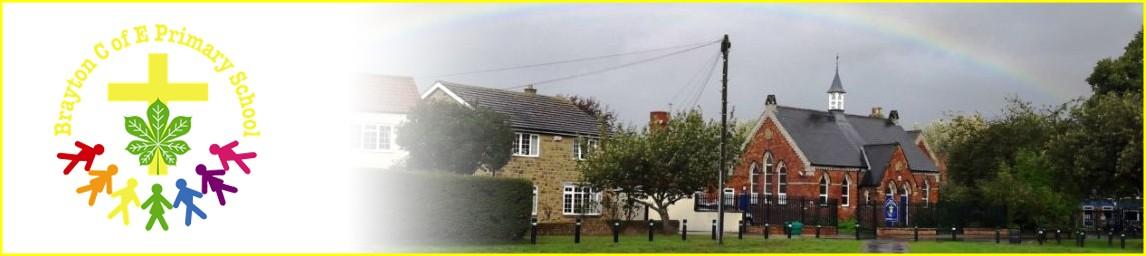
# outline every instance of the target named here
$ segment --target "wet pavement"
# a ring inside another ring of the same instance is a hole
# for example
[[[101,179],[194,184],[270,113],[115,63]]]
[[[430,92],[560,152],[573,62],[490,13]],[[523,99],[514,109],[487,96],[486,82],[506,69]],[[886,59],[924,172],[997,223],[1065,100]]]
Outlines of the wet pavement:
[[[908,253],[908,247],[906,242],[889,240],[871,240],[864,243],[863,248],[864,252],[871,253]]]

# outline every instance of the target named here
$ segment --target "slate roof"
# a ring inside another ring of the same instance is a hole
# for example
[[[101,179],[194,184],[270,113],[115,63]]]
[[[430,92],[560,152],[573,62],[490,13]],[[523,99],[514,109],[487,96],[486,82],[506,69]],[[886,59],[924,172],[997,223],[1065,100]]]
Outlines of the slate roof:
[[[902,147],[910,170],[924,172],[937,172],[938,168],[934,164],[914,143],[914,138],[901,127],[882,118],[845,114],[840,111],[822,111],[782,106],[776,106],[776,118],[792,138],[797,146],[813,165],[826,166],[863,168],[871,170],[877,169],[866,165],[863,154],[867,153],[868,162],[874,165],[878,162],[886,163],[890,156],[886,157],[871,155],[878,152],[866,152],[867,146],[895,144],[906,145]]]
[[[444,81],[437,81],[440,85],[455,94],[468,104],[490,108],[509,117],[511,127],[515,129],[569,135],[583,135],[598,136],[599,130],[597,120],[593,117],[579,108],[567,99],[537,94],[531,95],[522,92],[468,85]]]
[[[838,69],[833,79],[831,86],[827,92],[828,93],[838,92],[842,93],[846,93],[847,92],[843,89],[841,80],[839,76]]]
[[[897,147],[901,146],[897,143],[893,143],[889,144],[867,145],[863,147],[870,163],[869,170],[862,178],[861,183],[862,186],[875,186],[882,180],[887,166]]]
[[[369,75],[359,75],[354,78],[353,97],[354,101],[352,106],[357,110],[371,112],[396,113],[406,113],[416,105],[419,99],[418,93],[413,77],[403,76]]]

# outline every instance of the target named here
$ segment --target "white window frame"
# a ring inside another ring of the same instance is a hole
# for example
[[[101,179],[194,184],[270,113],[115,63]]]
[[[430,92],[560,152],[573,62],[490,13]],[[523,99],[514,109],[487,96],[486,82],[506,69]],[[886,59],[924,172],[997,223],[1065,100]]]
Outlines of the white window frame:
[[[765,152],[764,159],[764,172],[765,174],[763,187],[764,189],[765,204],[771,204],[770,197],[773,195],[769,187],[772,183],[774,167],[772,154],[769,152]]]
[[[830,181],[827,173],[824,173],[823,177],[822,175],[818,185],[819,195],[819,205],[827,205],[829,197],[830,185]]]
[[[778,204],[785,205],[787,204],[787,194],[788,182],[787,180],[788,176],[787,169],[784,162],[780,161],[778,165],[777,172],[777,184]]]
[[[590,151],[582,149],[582,142],[587,145],[591,149],[596,149],[598,145],[598,140],[590,138],[579,137],[574,140],[573,147],[573,158],[576,160],[585,160],[589,152]]]
[[[531,215],[533,216],[537,216],[539,193],[538,189],[536,185],[533,186],[532,197],[532,206]]]
[[[923,202],[924,208],[928,208],[930,203],[930,185],[929,181],[925,179],[924,181],[924,185],[922,190],[923,194],[922,200]]]
[[[849,185],[850,187],[850,177],[845,174],[844,178],[846,178],[842,181],[841,188],[841,206],[845,206],[846,207],[850,205],[850,195],[851,191]]]
[[[372,152],[391,152],[396,150],[396,130],[394,126],[389,124],[375,123],[363,123],[359,125],[358,148],[363,151]],[[372,144],[373,146],[369,147],[367,142],[368,134],[372,136],[374,141]],[[385,134],[386,140],[383,144],[383,127],[386,131]]]
[[[513,156],[536,157],[540,156],[540,135],[531,133],[514,133],[514,139],[512,153]],[[528,140],[529,145],[523,145],[522,142],[526,142]],[[522,150],[529,151],[525,153],[521,153]]]
[[[567,184],[563,186],[562,209],[563,215],[576,215],[599,216],[601,213],[601,191],[595,191],[592,187],[581,184]],[[585,212],[578,212],[583,209]]]
[[[750,204],[754,205],[758,203],[758,187],[757,189],[758,184],[755,184],[759,177],[760,170],[754,162],[750,167],[749,189],[750,193]]]

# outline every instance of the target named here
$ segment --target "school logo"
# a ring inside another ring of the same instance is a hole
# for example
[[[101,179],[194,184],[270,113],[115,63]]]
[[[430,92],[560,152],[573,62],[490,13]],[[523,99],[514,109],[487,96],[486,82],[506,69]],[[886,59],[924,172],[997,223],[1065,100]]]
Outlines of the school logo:
[[[107,209],[106,219],[122,219],[123,225],[130,225],[133,215],[148,219],[142,229],[151,231],[157,222],[162,230],[169,230],[167,212],[182,212],[183,224],[189,228],[195,219],[202,222],[208,219],[208,212],[221,213],[229,198],[237,198],[239,190],[233,181],[253,176],[257,154],[249,144],[261,134],[255,118],[254,94],[247,84],[247,73],[238,69],[221,49],[183,28],[176,30],[163,24],[135,26],[92,46],[92,52],[67,80],[67,85],[53,129],[61,152],[55,154],[62,167],[63,182],[76,183],[77,206]],[[184,74],[207,74],[197,80],[173,81],[174,66],[185,70]],[[235,91],[231,102],[211,96],[213,90]],[[93,87],[98,92],[106,91],[106,95],[85,94],[83,89]],[[146,70],[123,69],[142,65]]]

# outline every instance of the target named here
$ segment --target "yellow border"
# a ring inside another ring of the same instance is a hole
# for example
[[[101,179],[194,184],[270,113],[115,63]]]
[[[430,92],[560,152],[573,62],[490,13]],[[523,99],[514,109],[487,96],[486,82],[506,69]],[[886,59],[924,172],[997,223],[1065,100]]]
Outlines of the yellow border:
[[[330,1],[312,0],[241,0],[237,1],[217,0],[162,0],[158,1],[140,0],[53,0],[47,1],[25,0],[0,0],[0,59],[3,57],[3,6],[9,3],[513,3],[517,4],[536,3],[546,4],[559,3],[708,3],[691,0],[415,0],[396,0],[392,1],[380,0],[334,0]],[[1146,20],[1146,4],[1141,0],[1112,0],[1090,1],[1055,0],[935,0],[921,1],[899,0],[788,0],[774,1],[733,0],[724,0],[716,3],[808,3],[817,4],[840,3],[1081,3],[1085,4],[1102,3],[1136,3],[1143,4],[1143,20]],[[98,256],[129,255],[248,255],[252,256],[265,255],[473,255],[510,256],[542,254],[540,253],[280,253],[214,253],[210,254],[198,253],[194,254],[184,253],[117,253],[95,254],[35,253],[8,254],[3,251],[3,233],[0,229],[0,255],[94,255]],[[3,62],[0,61],[0,228],[3,227],[3,108],[2,102],[3,96]],[[861,255],[863,253],[703,253],[707,255]],[[977,253],[981,255],[1075,255],[1070,253]],[[598,253],[544,253],[548,255],[569,255],[610,256],[618,254]],[[624,255],[697,255],[697,253],[627,253]],[[1146,255],[1146,253],[1076,253],[1087,255]],[[975,253],[909,253],[913,255],[963,255]],[[1146,108],[1146,99],[1142,104]],[[66,239],[60,242],[66,244]],[[1146,131],[1146,122],[1143,127]]]

